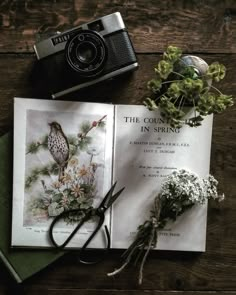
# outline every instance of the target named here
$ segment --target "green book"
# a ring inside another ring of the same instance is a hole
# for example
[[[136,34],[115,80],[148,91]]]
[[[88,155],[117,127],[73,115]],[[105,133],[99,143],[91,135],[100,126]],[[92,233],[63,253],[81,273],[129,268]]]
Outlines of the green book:
[[[13,139],[12,133],[8,133],[0,138],[0,258],[6,266],[15,279],[19,283],[42,269],[53,262],[63,254],[63,252],[57,252],[50,250],[10,249],[11,233],[12,189],[12,177]]]

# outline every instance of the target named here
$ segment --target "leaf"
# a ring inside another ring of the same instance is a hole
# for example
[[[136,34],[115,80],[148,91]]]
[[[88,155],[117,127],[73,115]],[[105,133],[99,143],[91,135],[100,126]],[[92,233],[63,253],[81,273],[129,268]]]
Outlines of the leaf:
[[[47,189],[46,191],[45,189],[45,194],[47,194],[51,195],[55,192],[53,190]]]
[[[91,206],[89,205],[91,204],[84,203],[80,204],[80,208],[83,209],[87,209]]]
[[[150,80],[147,84],[147,88],[150,90],[152,90],[152,92],[157,93],[159,90],[160,92],[160,90],[162,86],[162,80],[160,79],[154,79]]]
[[[74,146],[78,144],[78,138],[75,136],[69,136],[67,137],[68,141],[69,145],[70,145]]]
[[[26,154],[32,153],[30,154],[35,154],[41,149],[48,149],[48,135],[45,135],[45,136],[41,138],[42,139],[36,142],[32,142],[28,145],[26,150],[27,150]]]
[[[106,122],[102,121],[98,122],[98,123],[97,127],[100,128],[104,128],[106,126]]]
[[[165,60],[172,62],[170,63],[174,63],[178,60],[179,60],[182,54],[182,52],[180,48],[173,46],[169,45],[166,51],[167,52],[164,52],[163,56]]]
[[[77,154],[78,154],[79,145],[70,145],[69,147],[70,151],[70,155],[73,156]]]
[[[59,169],[56,163],[51,163],[53,164],[46,165],[40,168],[34,168],[31,172],[31,173],[26,179],[25,184],[25,188],[28,189],[37,181],[38,181],[40,175],[41,176],[50,176],[50,174],[54,174],[57,175],[58,173],[58,169]]]
[[[57,193],[59,194],[54,194],[52,198],[53,203],[54,202],[58,202],[62,199],[63,195],[62,193]]]
[[[83,151],[84,149],[85,151],[90,143],[91,145],[92,139],[92,137],[88,136],[85,137],[80,141],[78,145],[79,149]]]
[[[48,207],[48,214],[50,217],[54,217],[59,215],[60,214],[64,211],[64,208],[62,207],[58,208],[58,203],[55,202],[51,203]]]
[[[169,61],[161,60],[158,64],[156,68],[155,66],[155,72],[160,75],[161,78],[163,79],[167,79],[170,74],[173,70],[173,64]]]
[[[84,121],[80,128],[83,134],[84,133],[85,134],[90,130],[91,126],[91,125],[89,121],[85,121],[85,123]]]
[[[189,119],[190,121],[195,122],[200,122],[204,120],[204,118],[203,117],[199,115],[200,116],[193,117]]]

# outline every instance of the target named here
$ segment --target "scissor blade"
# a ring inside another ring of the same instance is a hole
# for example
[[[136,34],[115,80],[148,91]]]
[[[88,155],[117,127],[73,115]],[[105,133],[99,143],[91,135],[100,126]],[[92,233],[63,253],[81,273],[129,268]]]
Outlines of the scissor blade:
[[[109,208],[115,201],[120,195],[123,191],[125,188],[124,186],[122,189],[117,192],[117,193],[110,197],[107,201],[106,207]]]
[[[117,183],[118,182],[115,182],[105,196],[99,207],[103,207],[107,208],[107,204],[108,204],[110,199],[112,196],[114,190]]]

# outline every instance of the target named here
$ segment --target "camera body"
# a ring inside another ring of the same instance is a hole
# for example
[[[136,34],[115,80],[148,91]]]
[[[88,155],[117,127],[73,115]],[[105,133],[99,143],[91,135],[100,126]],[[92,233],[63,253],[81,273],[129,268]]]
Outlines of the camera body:
[[[132,71],[138,68],[138,62],[130,39],[119,11],[67,31],[53,36],[45,40],[39,42],[34,45],[34,49],[37,57],[43,67],[43,71],[52,89],[52,98],[56,98],[76,90],[84,88],[107,79],[109,79],[126,72]]]

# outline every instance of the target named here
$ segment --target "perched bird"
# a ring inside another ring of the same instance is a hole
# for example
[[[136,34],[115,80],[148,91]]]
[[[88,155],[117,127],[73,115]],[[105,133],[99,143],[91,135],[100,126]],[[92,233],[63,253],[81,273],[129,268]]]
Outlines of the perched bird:
[[[69,157],[69,144],[67,138],[64,133],[60,124],[54,121],[54,122],[49,123],[50,128],[50,132],[48,138],[48,148],[53,158],[58,165],[59,167],[59,178],[58,176],[59,181],[61,181],[64,175],[65,167],[66,169]]]

